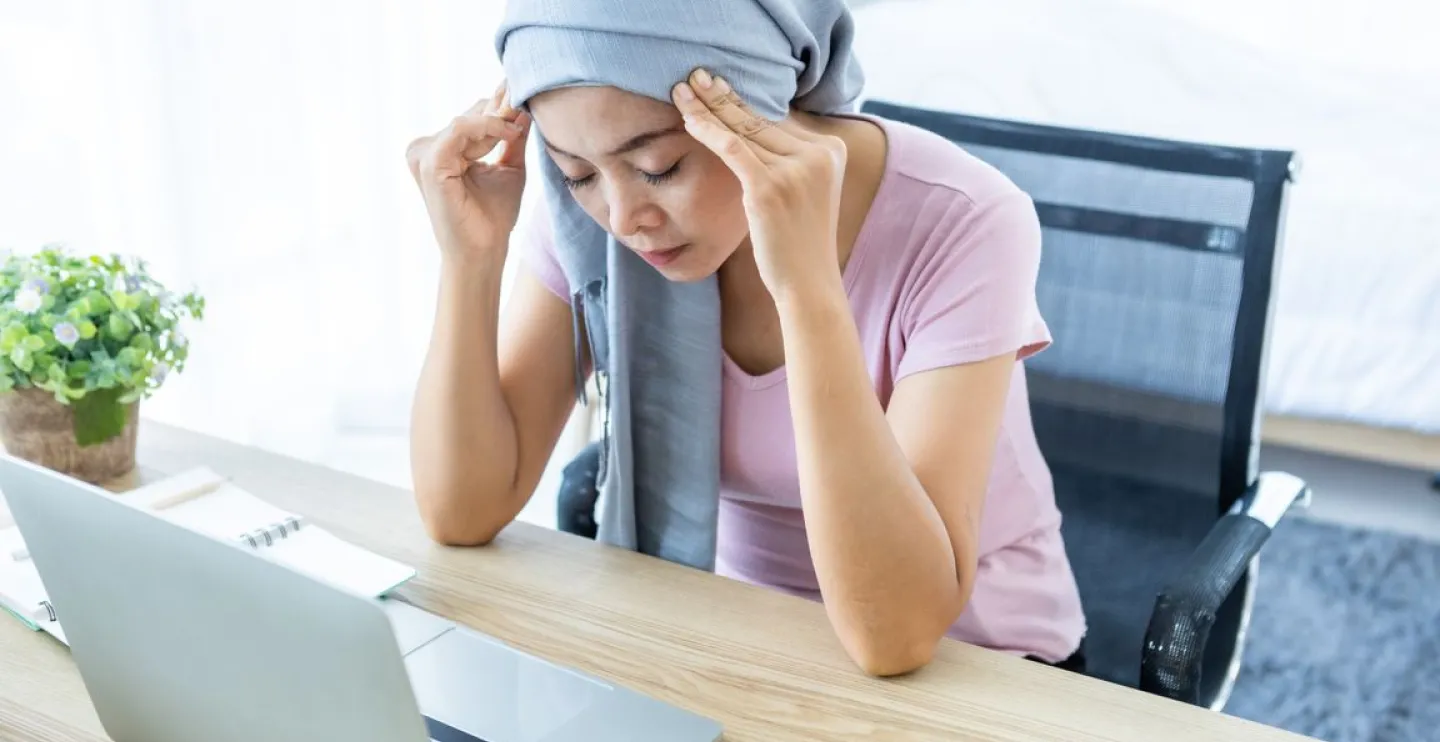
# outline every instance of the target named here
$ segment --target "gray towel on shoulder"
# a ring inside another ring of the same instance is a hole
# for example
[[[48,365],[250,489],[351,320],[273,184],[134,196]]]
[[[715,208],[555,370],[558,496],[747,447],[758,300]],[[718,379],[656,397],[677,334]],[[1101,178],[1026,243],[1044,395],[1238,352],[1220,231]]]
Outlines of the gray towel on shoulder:
[[[543,155],[542,182],[552,218],[557,253],[571,290],[577,330],[583,322],[595,362],[604,420],[600,475],[601,504],[598,540],[704,570],[714,569],[719,495],[722,349],[717,279],[673,284],[616,241],[578,206],[548,155]],[[561,87],[604,84],[669,103],[671,89],[699,66],[724,77],[759,114],[778,121],[793,107],[815,113],[848,112],[859,96],[864,77],[852,53],[854,24],[843,0],[510,0],[495,41],[514,106],[521,107],[536,94]]]

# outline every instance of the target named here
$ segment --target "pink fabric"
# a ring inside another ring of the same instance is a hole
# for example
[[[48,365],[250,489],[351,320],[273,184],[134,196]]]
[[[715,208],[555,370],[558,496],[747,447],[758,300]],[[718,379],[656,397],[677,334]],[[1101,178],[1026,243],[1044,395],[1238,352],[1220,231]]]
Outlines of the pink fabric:
[[[1022,359],[1044,349],[1051,340],[1034,298],[1040,254],[1040,231],[1031,200],[999,172],[941,137],[902,123],[872,118],[888,135],[887,169],[843,275],[876,394],[886,404],[896,384],[912,374],[1016,351]],[[1070,656],[1086,629],[1076,587],[1063,546],[1049,471],[1037,446],[1030,421],[1023,363],[1016,363],[982,515],[979,571],[970,603],[948,633],[965,642],[1056,662]],[[724,372],[721,495],[717,573],[818,600],[820,596],[802,516],[785,368],[758,377],[747,374],[726,356]],[[569,296],[544,224],[531,224],[519,242],[527,263],[558,296]]]

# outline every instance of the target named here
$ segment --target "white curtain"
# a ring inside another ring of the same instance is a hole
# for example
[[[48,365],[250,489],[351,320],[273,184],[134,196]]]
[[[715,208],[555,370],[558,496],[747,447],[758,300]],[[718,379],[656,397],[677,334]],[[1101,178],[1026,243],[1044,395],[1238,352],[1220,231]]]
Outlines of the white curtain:
[[[117,251],[148,256],[167,281],[198,288],[208,299],[208,317],[192,331],[191,365],[146,406],[146,415],[310,459],[356,461],[389,479],[404,479],[403,428],[430,321],[437,255],[424,212],[404,163],[404,147],[414,136],[437,129],[495,86],[500,78],[491,36],[502,6],[498,0],[367,2],[329,0],[8,2],[0,23],[0,246],[21,250],[57,240],[82,251]],[[364,444],[365,431],[384,439],[363,456],[345,447]]]

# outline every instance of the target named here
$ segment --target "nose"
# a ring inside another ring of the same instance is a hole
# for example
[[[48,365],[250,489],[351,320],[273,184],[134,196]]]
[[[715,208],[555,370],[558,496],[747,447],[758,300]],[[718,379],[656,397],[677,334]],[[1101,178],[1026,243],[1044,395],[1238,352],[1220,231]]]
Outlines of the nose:
[[[608,220],[610,232],[618,238],[629,237],[643,230],[658,227],[663,220],[660,209],[650,201],[642,189],[622,183],[611,186],[607,195]]]

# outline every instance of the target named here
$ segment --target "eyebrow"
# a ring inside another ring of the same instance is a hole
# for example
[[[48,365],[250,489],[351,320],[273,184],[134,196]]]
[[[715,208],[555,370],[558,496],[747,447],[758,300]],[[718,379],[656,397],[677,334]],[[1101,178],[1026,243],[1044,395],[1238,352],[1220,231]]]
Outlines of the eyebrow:
[[[674,126],[642,133],[632,137],[610,152],[607,156],[616,156],[628,153],[641,148],[659,139],[679,133],[685,129],[683,123]],[[579,161],[585,159],[557,147],[547,141],[545,146],[553,152]]]

